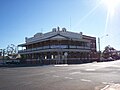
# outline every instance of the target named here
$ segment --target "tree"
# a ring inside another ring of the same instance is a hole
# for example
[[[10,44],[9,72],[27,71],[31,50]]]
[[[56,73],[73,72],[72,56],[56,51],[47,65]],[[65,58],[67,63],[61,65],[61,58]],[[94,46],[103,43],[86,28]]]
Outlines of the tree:
[[[104,51],[103,52],[103,57],[107,59],[110,57],[114,58],[115,59],[118,57],[117,50],[109,45],[107,46],[106,46]]]

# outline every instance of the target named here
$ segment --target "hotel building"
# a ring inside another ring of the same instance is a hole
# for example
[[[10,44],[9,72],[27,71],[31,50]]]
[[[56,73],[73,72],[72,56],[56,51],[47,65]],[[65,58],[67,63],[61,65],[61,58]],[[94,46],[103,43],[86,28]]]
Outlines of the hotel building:
[[[97,60],[96,55],[97,54],[96,49],[96,37],[86,36],[88,35],[83,35],[83,33],[82,32],[78,33],[67,31],[66,28],[62,28],[61,31],[59,27],[55,28],[53,28],[51,32],[45,33],[38,33],[34,35],[35,36],[29,38],[25,38],[25,43],[23,44],[18,45],[19,48],[22,47],[22,50],[18,50],[20,51],[18,53],[22,56],[23,60],[22,61],[26,63],[31,63],[31,64],[35,63],[40,64],[66,64],[64,63],[71,64],[84,63],[91,62]]]

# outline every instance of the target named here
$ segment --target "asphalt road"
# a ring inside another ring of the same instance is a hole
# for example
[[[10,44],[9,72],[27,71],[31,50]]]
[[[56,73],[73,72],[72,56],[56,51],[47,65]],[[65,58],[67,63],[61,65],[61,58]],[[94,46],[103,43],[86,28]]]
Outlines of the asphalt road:
[[[94,62],[94,63],[71,65],[50,65],[46,66],[28,67],[16,67],[12,68],[2,67],[0,69],[0,90],[120,90],[120,61],[118,60],[119,61],[106,62],[98,63]],[[109,88],[115,88],[113,89],[107,89]]]

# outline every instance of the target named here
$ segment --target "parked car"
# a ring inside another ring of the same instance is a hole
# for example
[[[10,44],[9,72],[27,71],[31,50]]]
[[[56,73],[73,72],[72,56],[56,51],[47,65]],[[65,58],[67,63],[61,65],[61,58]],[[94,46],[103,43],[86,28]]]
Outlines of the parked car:
[[[106,60],[111,61],[115,60],[111,57],[110,57]]]

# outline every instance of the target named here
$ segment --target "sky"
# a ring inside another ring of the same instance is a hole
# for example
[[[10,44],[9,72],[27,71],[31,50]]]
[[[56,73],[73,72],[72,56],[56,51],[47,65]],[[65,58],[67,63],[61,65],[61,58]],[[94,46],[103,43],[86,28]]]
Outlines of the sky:
[[[120,39],[119,41],[120,35],[120,30],[119,32],[120,24],[120,7],[115,7],[115,11],[113,16],[108,15],[108,10],[105,4],[101,3],[100,4],[100,0],[0,0],[0,48],[5,49],[8,45],[12,44],[16,45],[16,46],[20,44],[25,43],[25,37],[31,37],[35,34],[39,32],[45,33],[53,30],[51,29],[59,26],[61,28],[65,27],[68,31],[77,32],[77,33],[81,32],[85,35],[93,36],[96,37],[96,41],[100,36],[101,46],[101,50],[103,50],[105,46],[109,45],[113,47],[118,50],[120,50]],[[95,42],[98,44],[98,41]],[[108,34],[108,36],[105,35]]]

